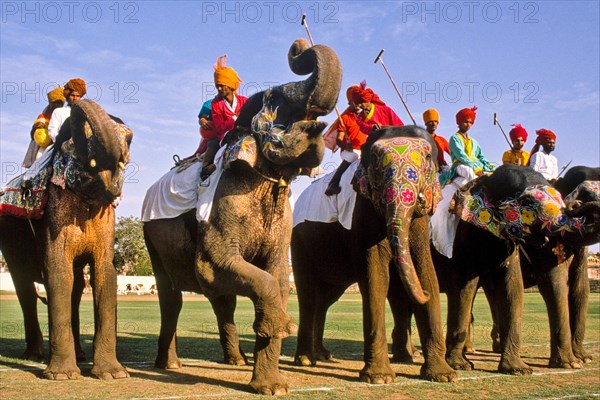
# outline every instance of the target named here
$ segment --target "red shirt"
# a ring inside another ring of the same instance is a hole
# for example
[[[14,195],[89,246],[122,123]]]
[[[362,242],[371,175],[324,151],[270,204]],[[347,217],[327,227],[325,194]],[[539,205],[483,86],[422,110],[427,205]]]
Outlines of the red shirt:
[[[225,100],[219,95],[215,97],[211,104],[211,115],[213,123],[213,129],[209,130],[201,129],[201,134],[204,139],[208,140],[215,139],[222,140],[226,132],[227,132],[233,128],[236,119],[241,109],[248,99],[244,96],[241,96],[236,94],[237,104],[234,111],[228,107]]]
[[[437,158],[439,167],[440,166],[444,165],[448,165],[447,164],[444,157],[444,152],[450,154],[449,144],[448,141],[443,137],[435,134],[435,133],[431,135],[437,145],[438,153]]]
[[[368,115],[361,113],[358,116],[350,110],[346,110],[342,115],[342,120],[346,129],[347,136],[351,143],[354,149],[359,149],[366,141],[367,137],[370,133],[374,124],[378,124],[382,126],[404,126],[403,122],[391,108],[386,105],[380,104],[372,104],[372,108]],[[340,132],[345,131],[339,123],[337,130]]]

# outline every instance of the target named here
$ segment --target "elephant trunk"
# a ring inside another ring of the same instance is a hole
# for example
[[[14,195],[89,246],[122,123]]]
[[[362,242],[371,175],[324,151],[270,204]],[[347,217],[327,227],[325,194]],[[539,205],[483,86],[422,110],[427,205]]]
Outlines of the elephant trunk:
[[[410,252],[409,234],[411,221],[408,212],[403,215],[398,215],[398,206],[393,203],[388,205],[386,220],[388,221],[387,228],[387,233],[390,244],[394,264],[398,271],[401,280],[407,292],[412,300],[419,304],[425,304],[430,298],[429,294],[423,290],[415,269]]]
[[[336,54],[331,48],[321,45],[310,46],[305,39],[297,39],[290,48],[288,54],[288,60],[291,70],[298,75],[312,74],[309,78],[303,81],[288,83],[282,87],[283,94],[292,103],[304,105],[304,115],[302,119],[311,119],[328,114],[334,109],[340,91],[342,75],[341,64]]]
[[[568,240],[572,236],[576,242],[585,245],[591,245],[600,242],[600,201],[590,201],[582,203],[577,200],[568,204],[565,213],[569,219],[570,225],[574,225],[574,229],[571,229],[564,234],[564,238]]]
[[[80,161],[88,168],[94,169],[98,164],[98,169],[108,169],[114,173],[123,155],[123,150],[115,132],[116,125],[105,111],[96,103],[90,100],[85,99],[71,105],[71,123],[72,137],[77,155]],[[93,136],[87,137],[85,130],[85,125],[86,121],[89,125]],[[90,146],[89,143],[93,137],[98,143]]]

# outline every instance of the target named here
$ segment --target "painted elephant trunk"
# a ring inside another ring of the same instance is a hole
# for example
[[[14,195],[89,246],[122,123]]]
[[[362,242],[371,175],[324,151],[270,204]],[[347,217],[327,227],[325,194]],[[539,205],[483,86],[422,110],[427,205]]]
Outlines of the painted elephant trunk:
[[[342,72],[340,63],[336,54],[331,48],[321,45],[310,46],[305,39],[297,39],[290,48],[288,54],[288,60],[291,70],[298,75],[313,74],[305,81],[289,83],[282,87],[284,95],[294,103],[306,105],[305,112],[305,119],[312,119],[330,113],[335,107],[341,86]]]
[[[591,245],[600,242],[600,201],[589,201],[572,208],[568,206],[565,210],[565,213],[571,221],[577,221],[578,219],[583,222],[575,227],[579,229],[572,229],[572,232],[565,233],[565,238],[568,239],[572,236],[575,236],[576,241],[581,242],[583,237],[583,245]]]
[[[429,302],[430,296],[427,292],[423,290],[415,269],[410,252],[409,234],[411,221],[411,218],[403,215],[398,215],[398,209],[396,204],[388,204],[386,220],[388,221],[387,230],[387,234],[391,249],[393,261],[398,271],[401,280],[407,292],[412,300],[420,305]]]

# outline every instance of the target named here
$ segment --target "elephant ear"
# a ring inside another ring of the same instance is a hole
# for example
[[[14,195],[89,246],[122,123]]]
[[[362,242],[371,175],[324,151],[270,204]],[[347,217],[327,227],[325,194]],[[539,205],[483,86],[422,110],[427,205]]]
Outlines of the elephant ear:
[[[230,164],[239,160],[248,163],[251,167],[255,167],[258,156],[259,147],[255,138],[251,134],[240,138],[233,144],[227,147],[224,158],[224,169],[228,168]]]
[[[465,222],[478,227],[491,233],[497,237],[501,237],[500,232],[500,227],[499,222],[496,216],[497,213],[496,208],[488,199],[485,193],[485,187],[480,185],[476,186],[477,180],[473,180],[457,191],[450,205],[449,211],[456,215]]]

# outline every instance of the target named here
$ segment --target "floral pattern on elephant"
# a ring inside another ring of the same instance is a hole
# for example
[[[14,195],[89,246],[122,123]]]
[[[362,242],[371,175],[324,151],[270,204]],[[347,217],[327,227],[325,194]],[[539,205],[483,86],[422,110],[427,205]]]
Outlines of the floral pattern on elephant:
[[[564,212],[565,205],[559,192],[549,186],[534,186],[526,188],[519,196],[503,201],[496,206],[489,201],[483,191],[476,191],[471,193],[470,189],[475,185],[475,181],[464,190],[458,191],[455,198],[455,204],[452,211],[463,220],[488,231],[498,237],[506,238],[514,242],[523,242],[527,236],[531,235],[533,224],[541,224],[541,230],[550,233],[558,233],[581,231],[584,221],[580,218],[568,218]]]
[[[372,160],[366,169],[363,164],[358,168],[355,177],[361,195],[371,200],[381,214],[385,214],[387,207],[391,205],[402,205],[407,213],[414,206],[416,215],[425,215],[433,211],[441,196],[439,185],[435,175],[435,165],[429,156],[431,149],[428,141],[405,138],[396,138],[377,141],[373,146],[371,156]],[[375,177],[384,177],[384,179],[375,179]]]

